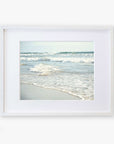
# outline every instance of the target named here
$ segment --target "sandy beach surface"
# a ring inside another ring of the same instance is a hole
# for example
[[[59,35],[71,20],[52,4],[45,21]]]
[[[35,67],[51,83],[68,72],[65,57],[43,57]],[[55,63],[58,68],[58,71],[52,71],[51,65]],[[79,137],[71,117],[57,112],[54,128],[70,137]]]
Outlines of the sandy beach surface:
[[[73,96],[69,94],[59,91],[51,89],[43,88],[32,85],[26,84],[21,84],[21,100],[80,100],[80,98],[78,97]]]

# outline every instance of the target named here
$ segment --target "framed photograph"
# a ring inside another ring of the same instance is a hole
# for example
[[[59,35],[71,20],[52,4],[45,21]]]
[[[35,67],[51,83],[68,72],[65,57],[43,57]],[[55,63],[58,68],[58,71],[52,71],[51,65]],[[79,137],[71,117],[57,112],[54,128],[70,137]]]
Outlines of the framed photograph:
[[[4,116],[49,116],[74,116],[83,115],[81,116],[90,115],[90,116],[94,115],[105,116],[112,115],[112,106],[113,84],[113,78],[114,80],[113,71],[113,27],[105,26],[84,26],[78,27],[71,26],[67,27],[63,26],[50,26],[46,27],[42,26],[1,26],[0,30],[1,34],[0,42],[1,46],[0,53],[0,90],[1,92],[0,97],[1,115]]]

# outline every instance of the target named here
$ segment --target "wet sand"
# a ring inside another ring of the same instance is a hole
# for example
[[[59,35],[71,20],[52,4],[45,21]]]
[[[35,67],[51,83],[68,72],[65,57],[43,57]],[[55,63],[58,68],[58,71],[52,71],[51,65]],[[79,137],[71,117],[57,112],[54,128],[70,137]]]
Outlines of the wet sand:
[[[66,93],[52,89],[43,88],[28,84],[21,84],[21,100],[80,100],[80,98],[78,97],[76,97]]]

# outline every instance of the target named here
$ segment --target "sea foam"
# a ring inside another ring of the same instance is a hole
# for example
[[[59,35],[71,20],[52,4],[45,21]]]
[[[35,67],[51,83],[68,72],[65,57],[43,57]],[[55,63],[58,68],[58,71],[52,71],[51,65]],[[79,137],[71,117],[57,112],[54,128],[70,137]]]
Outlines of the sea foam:
[[[32,68],[30,68],[30,71],[35,72],[36,72],[40,75],[50,75],[51,73],[59,71],[60,70],[56,67],[50,65],[44,64],[39,64],[37,65],[36,65]]]

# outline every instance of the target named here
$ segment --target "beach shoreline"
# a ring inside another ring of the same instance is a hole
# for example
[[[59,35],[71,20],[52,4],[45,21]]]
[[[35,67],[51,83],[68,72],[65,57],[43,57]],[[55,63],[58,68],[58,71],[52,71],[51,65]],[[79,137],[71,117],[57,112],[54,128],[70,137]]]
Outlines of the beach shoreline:
[[[68,94],[67,93],[52,89],[39,87],[31,84],[25,84],[21,83],[20,94],[20,99],[23,100],[81,100],[81,98]]]

